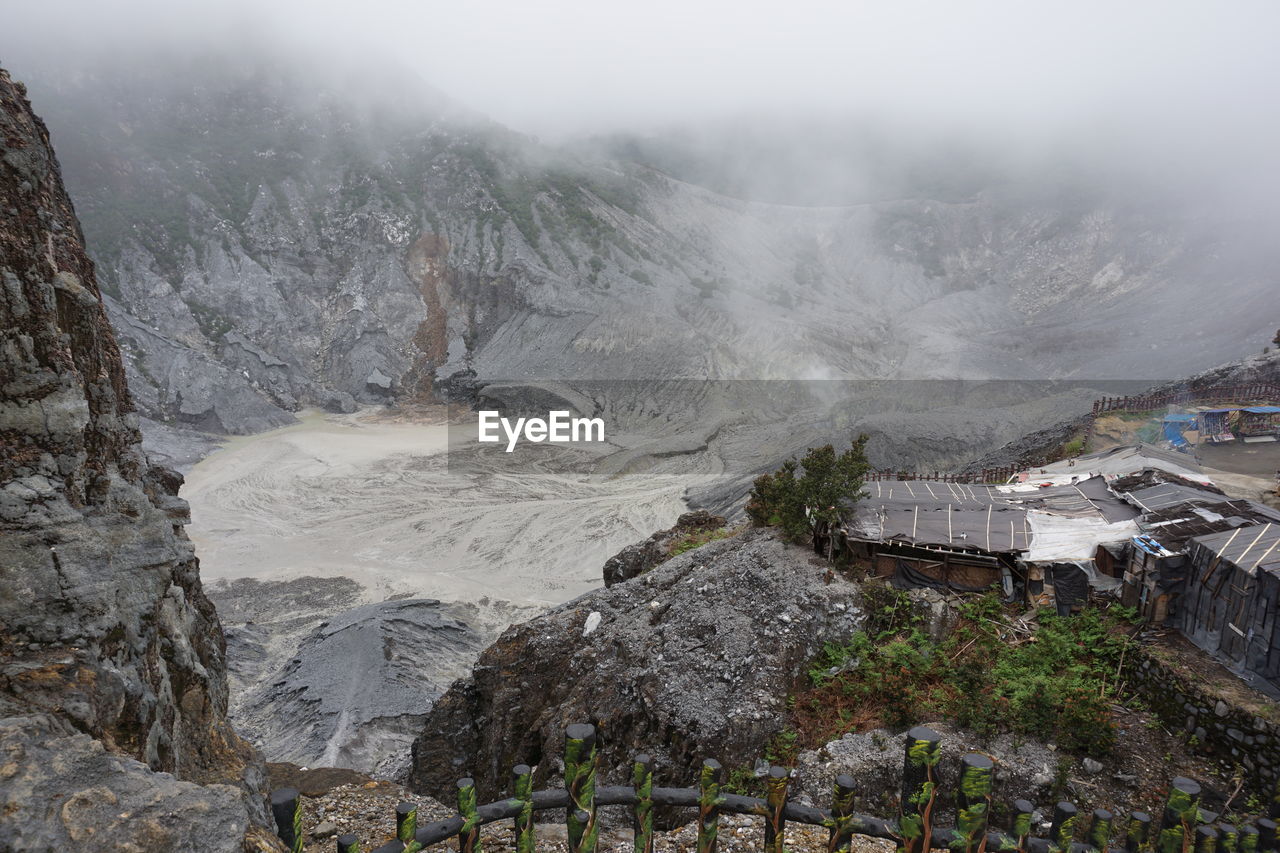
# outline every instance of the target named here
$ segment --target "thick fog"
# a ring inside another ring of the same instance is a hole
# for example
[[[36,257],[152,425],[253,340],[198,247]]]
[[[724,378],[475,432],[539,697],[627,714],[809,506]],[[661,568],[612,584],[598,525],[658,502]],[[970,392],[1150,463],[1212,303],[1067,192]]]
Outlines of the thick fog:
[[[1280,50],[1280,4],[1175,2],[819,2],[796,0],[784,3],[565,0],[464,2],[273,0],[269,2],[63,2],[6,7],[0,32],[0,59],[21,77],[24,64],[51,63],[71,69],[103,54],[135,60],[155,56],[158,75],[172,55],[212,51],[251,61],[255,54],[302,54],[331,67],[386,66],[407,71],[466,107],[523,132],[554,140],[657,134],[715,158],[731,147],[749,172],[755,159],[789,155],[774,182],[827,181],[848,140],[901,153],[982,150],[1015,171],[1085,166],[1104,179],[1127,174],[1229,199],[1241,210],[1270,209],[1280,193]]]

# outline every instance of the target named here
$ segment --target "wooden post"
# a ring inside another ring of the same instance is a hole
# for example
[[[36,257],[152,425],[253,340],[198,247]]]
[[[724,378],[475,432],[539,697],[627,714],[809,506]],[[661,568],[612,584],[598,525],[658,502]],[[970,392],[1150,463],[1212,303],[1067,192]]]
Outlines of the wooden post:
[[[458,833],[458,843],[460,853],[482,853],[482,845],[479,839],[480,823],[477,808],[477,797],[474,780],[470,778],[462,778],[457,781],[459,815],[463,818],[464,822]]]
[[[598,758],[596,747],[596,732],[594,726],[587,724],[574,724],[567,727],[564,758],[565,786],[570,799],[566,819],[570,853],[593,853],[596,846],[598,831],[596,820],[595,793]],[[580,816],[583,812],[588,816],[584,820]]]
[[[1192,828],[1196,822],[1198,807],[1198,800],[1201,790],[1198,783],[1185,777],[1175,777],[1172,781],[1163,816],[1157,843],[1158,853],[1182,853],[1191,840]]]
[[[338,837],[336,841],[337,853],[361,853],[361,849],[358,837],[354,834],[345,834]]]
[[[417,829],[417,807],[413,803],[401,802],[396,807],[396,839],[406,846],[414,842]]]
[[[931,843],[933,806],[935,801],[937,782],[934,772],[940,756],[940,735],[927,727],[920,726],[911,729],[906,735],[899,827],[900,837],[899,849],[905,853],[926,853]]]
[[[788,768],[777,766],[771,766],[765,779],[767,812],[765,824],[765,853],[784,853],[785,829],[785,819],[784,814],[787,798],[787,789],[790,782],[790,772]]]
[[[653,853],[653,803],[652,799],[653,779],[653,762],[648,754],[639,754],[634,758],[632,780],[637,799],[633,814],[634,836],[634,853]]]
[[[1277,826],[1275,822],[1267,818],[1262,818],[1254,822],[1258,832],[1257,845],[1259,851],[1270,851],[1275,849],[1276,843],[1276,834]]]
[[[1110,811],[1103,809],[1095,809],[1093,813],[1093,820],[1088,837],[1090,845],[1102,853],[1106,853],[1109,847],[1113,823],[1113,816]]]
[[[1218,844],[1218,850],[1222,853],[1238,853],[1238,848],[1239,834],[1235,825],[1226,823],[1219,823],[1217,828],[1219,833]]]
[[[1031,825],[1032,817],[1035,807],[1031,802],[1023,799],[1014,800],[1012,810],[1011,833],[1016,840],[1018,851],[1026,851],[1028,840],[1031,835]]]
[[[1070,851],[1076,833],[1078,818],[1078,810],[1075,805],[1067,801],[1061,801],[1056,804],[1049,833],[1050,846],[1052,850]]]
[[[1211,826],[1205,825],[1197,826],[1194,833],[1195,841],[1194,849],[1195,853],[1216,853],[1218,837],[1217,831]]]
[[[517,853],[534,853],[536,845],[532,800],[532,770],[528,765],[520,764],[513,768],[513,799],[519,804],[520,810],[514,820],[514,827]]]
[[[302,853],[304,839],[299,791],[293,788],[284,788],[272,792],[270,802],[277,835],[288,849],[293,853]]]
[[[1125,847],[1131,853],[1138,853],[1146,848],[1150,837],[1151,816],[1144,812],[1135,811],[1130,814],[1125,834]]]
[[[855,790],[853,778],[845,773],[836,777],[833,787],[832,806],[832,823],[829,834],[828,849],[829,853],[847,853],[851,848],[851,833],[850,828]]]
[[[1245,824],[1239,828],[1239,837],[1238,846],[1241,853],[1257,853],[1259,846],[1259,831],[1253,824]]]
[[[715,853],[717,846],[719,808],[721,804],[720,787],[722,767],[715,759],[706,759],[703,763],[699,778],[699,808],[697,842],[697,853]]]
[[[956,801],[957,813],[957,842],[952,849],[961,850],[965,853],[976,853],[984,845],[988,826],[992,789],[993,762],[987,756],[975,753],[965,755],[961,760],[961,771]]]

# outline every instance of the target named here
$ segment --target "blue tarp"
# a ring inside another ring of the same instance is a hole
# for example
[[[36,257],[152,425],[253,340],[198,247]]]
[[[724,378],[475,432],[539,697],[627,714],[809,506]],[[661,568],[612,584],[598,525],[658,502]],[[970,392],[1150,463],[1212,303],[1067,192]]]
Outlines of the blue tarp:
[[[1280,406],[1257,406],[1255,407],[1247,407],[1243,409],[1243,411],[1257,414],[1280,413]]]
[[[1197,415],[1193,414],[1174,413],[1163,416],[1163,422],[1189,423],[1197,421]],[[1276,411],[1280,411],[1279,407]]]
[[[1175,449],[1189,446],[1189,444],[1182,434],[1183,427],[1182,422],[1166,421],[1163,425],[1163,434],[1165,439],[1171,442]]]

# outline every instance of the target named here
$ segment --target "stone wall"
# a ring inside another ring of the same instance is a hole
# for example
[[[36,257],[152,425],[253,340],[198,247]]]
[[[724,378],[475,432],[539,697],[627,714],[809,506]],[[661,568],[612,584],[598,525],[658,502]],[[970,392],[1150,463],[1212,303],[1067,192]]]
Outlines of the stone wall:
[[[1174,671],[1171,667],[1148,653],[1138,652],[1125,667],[1125,677],[1130,685],[1168,728],[1195,737],[1197,750],[1213,758],[1244,768],[1248,774],[1248,786],[1257,793],[1269,793],[1280,778],[1280,723],[1267,720],[1252,711],[1213,694]]]

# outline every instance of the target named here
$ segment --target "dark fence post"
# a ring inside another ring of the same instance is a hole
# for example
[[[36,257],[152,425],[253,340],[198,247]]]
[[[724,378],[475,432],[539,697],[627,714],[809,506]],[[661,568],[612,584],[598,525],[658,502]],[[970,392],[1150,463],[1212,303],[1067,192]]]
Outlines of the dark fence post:
[[[1075,837],[1078,819],[1078,810],[1075,805],[1067,801],[1061,801],[1056,804],[1050,828],[1050,844],[1053,849],[1061,850],[1067,853],[1070,849]]]
[[[1100,808],[1093,811],[1093,820],[1088,837],[1089,843],[1101,853],[1107,853],[1113,828],[1113,816],[1110,811]]]
[[[1238,846],[1241,853],[1256,853],[1259,847],[1259,833],[1256,827],[1251,824],[1245,824],[1239,828],[1239,837]]]
[[[967,853],[976,853],[985,841],[988,825],[991,799],[993,762],[987,756],[975,753],[963,756],[957,801],[957,822],[958,844],[952,847]]]
[[[1035,807],[1031,802],[1023,799],[1014,800],[1011,830],[1016,841],[1018,851],[1025,851],[1027,847],[1027,841],[1031,834],[1031,825],[1032,817]]]
[[[1220,853],[1237,853],[1238,847],[1239,834],[1235,825],[1226,823],[1219,823],[1217,828],[1219,832],[1218,847]]]
[[[1125,848],[1132,853],[1146,849],[1150,835],[1151,818],[1147,813],[1136,811],[1130,814],[1125,833]]]
[[[1175,777],[1172,781],[1162,820],[1157,846],[1159,853],[1182,853],[1186,845],[1191,839],[1191,827],[1195,824],[1198,810],[1198,800],[1201,790],[1200,785],[1194,781],[1185,777]]]
[[[519,803],[520,809],[514,820],[517,853],[533,853],[536,846],[532,801],[532,770],[528,765],[520,764],[513,769],[513,798]]]
[[[828,845],[828,853],[847,853],[851,847],[851,827],[853,811],[854,789],[854,780],[850,775],[842,774],[836,777],[833,787],[832,804],[832,823],[830,830]]]
[[[480,825],[475,784],[473,779],[468,777],[457,780],[459,814],[463,818],[464,822],[458,833],[458,843],[460,853],[482,853],[482,845],[479,839]]]
[[[935,769],[940,756],[940,735],[927,727],[914,727],[906,734],[899,828],[901,839],[900,848],[907,853],[923,853],[928,850],[931,842],[933,806],[936,798],[936,786]]]
[[[766,777],[766,796],[767,812],[765,826],[765,853],[783,853],[785,834],[785,819],[784,814],[787,798],[787,790],[790,780],[790,772],[788,768],[777,766],[771,766]]]
[[[652,853],[654,840],[653,833],[653,803],[652,799],[653,779],[653,762],[648,754],[639,754],[634,758],[632,780],[637,799],[633,814],[634,834],[634,853]]]
[[[406,846],[414,842],[417,829],[417,807],[413,803],[401,802],[396,807],[396,839]]]
[[[1195,853],[1216,853],[1218,833],[1212,826],[1204,825],[1196,827],[1195,834],[1195,844],[1194,849]]]
[[[276,827],[277,835],[292,853],[301,853],[303,846],[302,814],[298,789],[285,788],[271,792],[271,809]]]
[[[566,732],[564,761],[565,769],[565,786],[570,799],[566,819],[570,853],[593,853],[596,845],[598,830],[596,819],[595,794],[598,759],[596,747],[596,732],[594,726],[587,724],[574,724],[567,727]],[[581,817],[582,812],[586,814],[586,819]]]
[[[338,837],[336,840],[337,853],[361,853],[361,848],[358,837],[354,834],[345,834]]]
[[[715,853],[717,845],[719,809],[721,804],[720,787],[722,767],[715,759],[706,759],[703,763],[699,778],[699,809],[697,843],[697,853]]]
[[[1255,822],[1258,832],[1258,850],[1267,851],[1275,849],[1276,843],[1276,836],[1277,826],[1275,822],[1267,818],[1261,818]]]

